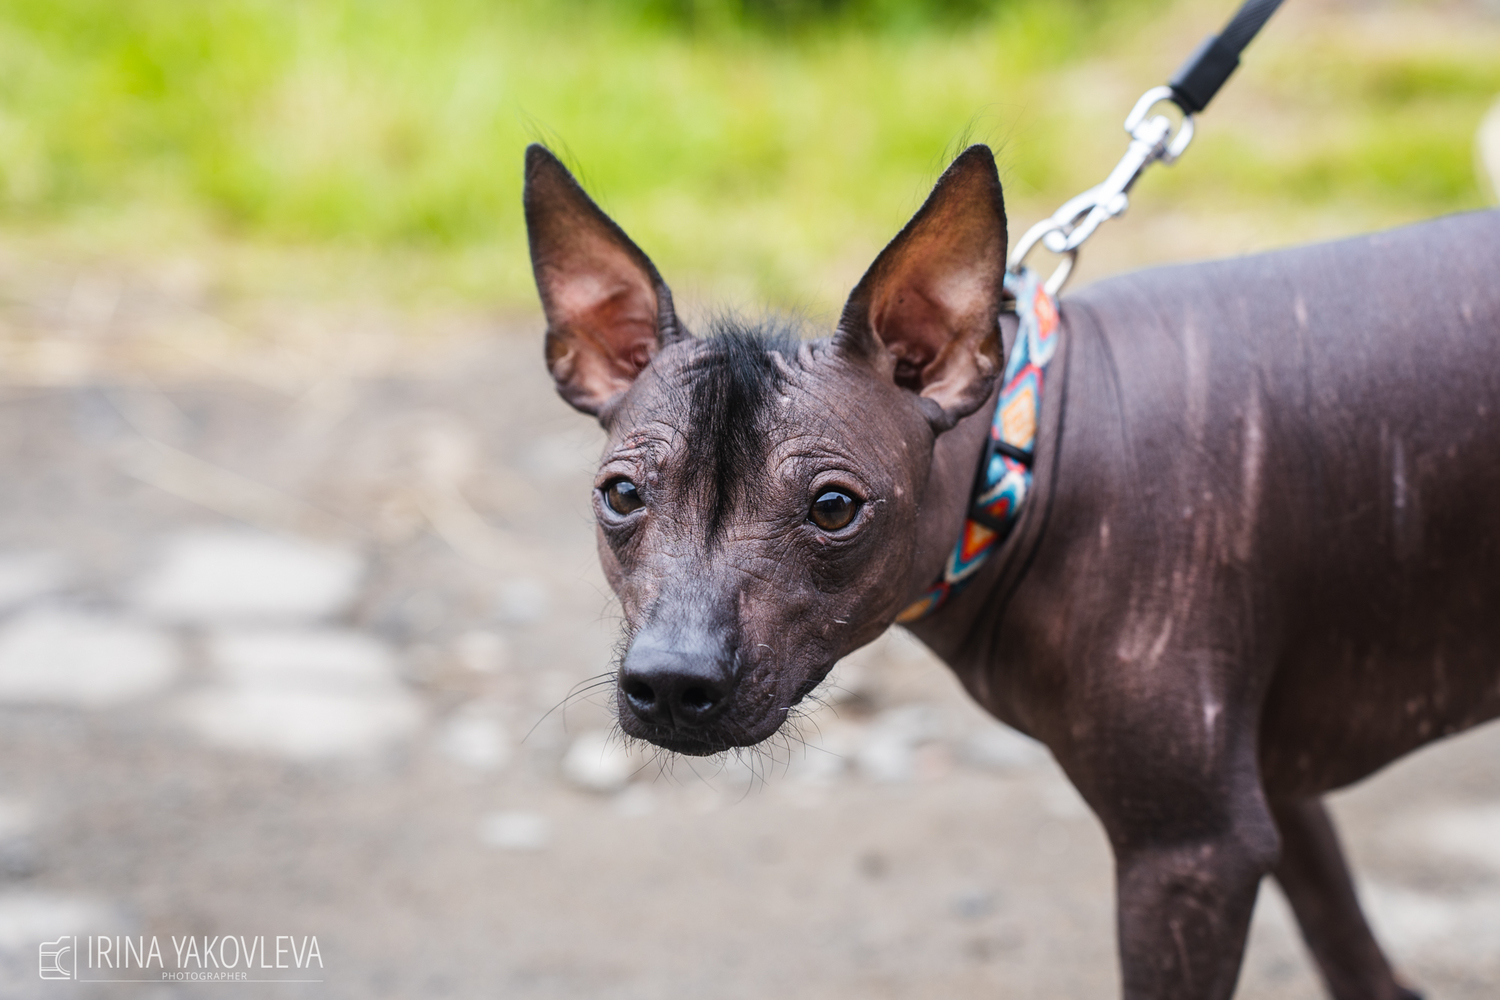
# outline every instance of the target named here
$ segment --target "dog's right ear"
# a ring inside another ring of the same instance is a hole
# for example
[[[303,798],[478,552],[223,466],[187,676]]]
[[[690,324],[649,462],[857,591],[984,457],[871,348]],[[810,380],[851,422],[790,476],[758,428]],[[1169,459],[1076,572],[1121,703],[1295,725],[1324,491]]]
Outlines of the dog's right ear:
[[[844,356],[869,363],[915,394],[934,431],[944,431],[985,402],[1002,365],[997,325],[1002,299],[1007,233],[1003,196],[992,152],[981,144],[963,151],[943,174],[925,204],[877,258],[848,298],[834,341]]]
[[[548,325],[545,346],[547,363],[561,396],[578,410],[602,417],[663,346],[687,336],[674,312],[671,295],[651,261],[586,194],[559,160],[545,147],[534,143],[527,150],[523,202],[534,274]]]

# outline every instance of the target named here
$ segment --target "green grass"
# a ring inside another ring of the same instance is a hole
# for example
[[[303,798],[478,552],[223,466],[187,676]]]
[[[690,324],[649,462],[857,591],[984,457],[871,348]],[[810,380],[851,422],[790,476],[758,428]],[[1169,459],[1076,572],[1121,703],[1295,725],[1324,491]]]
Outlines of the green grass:
[[[1218,25],[1230,5],[1193,0],[1174,7],[1148,0],[955,0],[929,7],[897,0],[792,5],[788,0],[642,0],[612,4],[597,0],[11,0],[0,8],[0,224],[19,231],[99,232],[150,254],[200,242],[384,256],[487,302],[532,301],[519,204],[521,149],[535,138],[554,146],[680,288],[824,307],[916,205],[944,162],[966,137],[996,144],[1017,228],[1105,173],[1124,146],[1118,122],[1138,92],[1168,74],[1199,34]],[[1497,31],[1482,27],[1458,37],[1385,38],[1378,47],[1333,21],[1278,35],[1274,20],[1235,82],[1253,115],[1208,113],[1197,150],[1160,183],[1178,205],[1204,212],[1229,197],[1243,210],[1294,213],[1302,206],[1342,206],[1352,222],[1418,217],[1480,204],[1471,141],[1481,115],[1500,89]],[[1162,24],[1197,26],[1167,47],[1156,38]]]

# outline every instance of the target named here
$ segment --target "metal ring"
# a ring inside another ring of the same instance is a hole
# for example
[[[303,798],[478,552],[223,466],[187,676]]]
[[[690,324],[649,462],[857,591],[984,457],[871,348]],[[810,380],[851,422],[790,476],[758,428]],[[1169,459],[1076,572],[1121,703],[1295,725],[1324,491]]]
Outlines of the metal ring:
[[[1055,299],[1072,274],[1078,253],[1077,248],[1067,252],[1058,266],[1044,284],[1045,291]]]
[[[1194,117],[1190,115],[1185,115],[1177,132],[1160,158],[1163,163],[1169,165],[1173,164],[1189,146],[1194,136]]]
[[[1021,238],[1012,250],[1007,265],[1008,271],[1019,274],[1027,257],[1038,242],[1051,232],[1065,231],[1065,226],[1054,217],[1050,217],[1033,225]]]
[[[1161,156],[1163,162],[1170,165],[1187,149],[1194,136],[1194,116],[1180,106],[1171,87],[1162,85],[1152,88],[1140,97],[1125,120],[1124,129],[1134,137],[1135,132],[1145,120],[1146,116],[1158,103],[1171,102],[1183,112],[1183,118],[1180,126]]]
[[[1065,231],[1065,225],[1054,218],[1048,218],[1036,224],[1027,231],[1017,243],[1010,256],[1007,267],[1013,273],[1020,273],[1027,257],[1035,247],[1047,234],[1057,231]],[[1050,296],[1055,297],[1071,275],[1079,251],[1075,248],[1062,253],[1062,261],[1043,285]]]

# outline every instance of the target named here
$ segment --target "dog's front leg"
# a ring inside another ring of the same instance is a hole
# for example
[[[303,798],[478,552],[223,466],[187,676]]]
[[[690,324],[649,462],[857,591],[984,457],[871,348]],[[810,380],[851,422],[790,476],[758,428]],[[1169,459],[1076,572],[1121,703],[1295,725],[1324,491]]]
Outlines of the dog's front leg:
[[[1260,880],[1272,864],[1274,854],[1257,838],[1245,838],[1233,830],[1171,843],[1116,845],[1119,936],[1124,994],[1127,1000],[1227,1000],[1233,993]]]
[[[1113,674],[1090,674],[1083,682],[1094,718],[1074,722],[1059,759],[1104,824],[1116,858],[1118,929],[1124,996],[1129,1000],[1229,1000],[1234,990],[1259,883],[1278,861],[1279,839],[1257,770],[1257,709],[1242,680],[1204,654],[1172,662],[1165,657],[1144,670],[1112,660]],[[1078,721],[1084,705],[1069,714]]]

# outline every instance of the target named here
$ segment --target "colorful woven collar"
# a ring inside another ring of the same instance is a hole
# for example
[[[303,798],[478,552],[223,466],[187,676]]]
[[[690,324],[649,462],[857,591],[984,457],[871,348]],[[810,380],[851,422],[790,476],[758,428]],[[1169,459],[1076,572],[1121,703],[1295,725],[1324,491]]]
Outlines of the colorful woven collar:
[[[931,614],[967,584],[993,550],[1003,543],[1012,531],[1031,487],[1033,456],[1046,368],[1056,350],[1058,325],[1057,304],[1034,271],[1024,268],[1020,274],[1005,273],[1005,287],[1015,298],[1019,324],[1014,346],[1007,362],[1000,395],[977,475],[970,512],[954,550],[937,582],[896,619],[901,623],[915,622]]]

